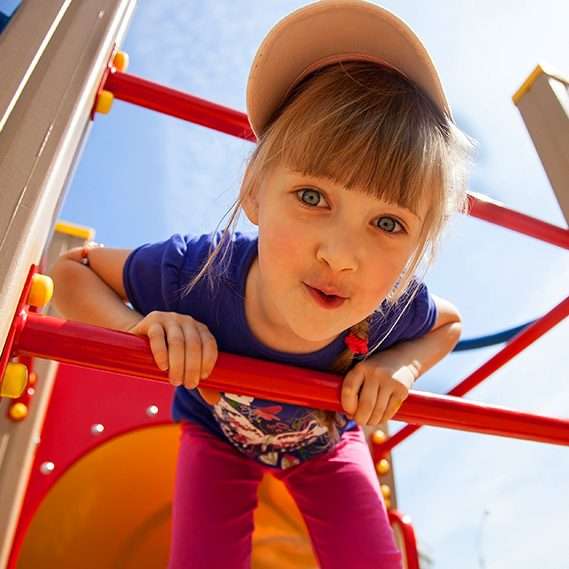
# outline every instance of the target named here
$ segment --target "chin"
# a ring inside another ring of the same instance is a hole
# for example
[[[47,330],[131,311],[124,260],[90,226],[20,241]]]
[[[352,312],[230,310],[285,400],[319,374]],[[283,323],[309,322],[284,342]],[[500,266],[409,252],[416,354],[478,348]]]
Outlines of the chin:
[[[319,325],[312,322],[306,322],[302,324],[289,321],[289,325],[295,335],[309,342],[320,343],[327,341],[331,342],[335,338],[347,328],[338,328],[338,325],[332,326],[323,324]]]

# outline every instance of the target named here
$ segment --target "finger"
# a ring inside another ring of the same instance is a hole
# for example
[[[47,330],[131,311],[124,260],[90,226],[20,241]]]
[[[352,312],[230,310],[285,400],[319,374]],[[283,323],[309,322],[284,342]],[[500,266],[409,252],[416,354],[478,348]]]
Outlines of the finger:
[[[358,424],[363,425],[367,424],[368,421],[377,401],[379,390],[379,383],[372,378],[367,377],[361,390],[358,403],[358,407],[354,418]]]
[[[212,372],[216,362],[218,354],[217,342],[209,330],[206,325],[198,325],[198,331],[200,335],[202,348],[201,371],[200,378],[203,379],[207,378]]]
[[[166,326],[166,332],[168,348],[169,370],[169,378],[171,383],[175,385],[181,385],[184,379],[185,345],[184,333],[178,322],[169,322]]]
[[[371,425],[377,425],[383,422],[383,417],[384,419],[386,409],[391,399],[392,392],[389,388],[384,386],[384,387],[380,389],[378,395],[373,411],[370,416],[368,424]]]
[[[200,380],[202,353],[202,344],[200,334],[194,322],[187,322],[183,325],[183,329],[185,340],[185,359],[184,382],[185,387],[189,389],[194,389],[198,384]]]
[[[388,404],[384,413],[379,422],[385,422],[391,419],[396,413],[402,405],[403,401],[393,393],[390,398]]]
[[[202,346],[201,380],[207,378],[212,372],[217,359],[218,352],[217,343],[214,337],[206,326],[199,324],[198,329],[201,338]],[[198,388],[201,395],[208,404],[213,406],[218,402],[221,396],[219,391],[202,386]]]
[[[158,367],[163,371],[167,370],[169,366],[168,351],[165,336],[165,332],[162,326],[158,323],[153,323],[148,327],[147,334],[153,356]]]
[[[359,391],[364,380],[364,374],[362,368],[356,366],[346,374],[342,384],[341,397],[341,403],[344,410],[348,415],[353,416],[357,409]]]

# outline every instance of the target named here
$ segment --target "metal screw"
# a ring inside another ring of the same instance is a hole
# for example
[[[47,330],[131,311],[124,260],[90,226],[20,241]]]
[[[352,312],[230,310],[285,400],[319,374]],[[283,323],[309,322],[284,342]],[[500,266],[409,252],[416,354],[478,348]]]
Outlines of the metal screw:
[[[50,474],[54,471],[55,467],[54,463],[52,462],[45,462],[41,464],[40,469],[41,473],[45,475],[49,475]]]
[[[150,405],[146,410],[146,414],[150,417],[153,417],[157,415],[159,411],[159,410],[158,406],[154,405]]]
[[[102,433],[103,432],[105,427],[101,424],[100,423],[92,425],[91,430],[91,434],[95,436],[96,436]]]

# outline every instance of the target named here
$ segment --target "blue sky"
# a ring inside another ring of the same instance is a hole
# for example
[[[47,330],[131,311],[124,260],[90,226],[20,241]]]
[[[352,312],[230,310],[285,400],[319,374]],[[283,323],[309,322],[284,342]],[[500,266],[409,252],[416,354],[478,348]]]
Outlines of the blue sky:
[[[569,451],[565,448],[424,427],[394,452],[400,510],[411,516],[421,545],[435,561],[435,569],[534,569],[562,569],[568,565],[563,552],[569,520]],[[437,64],[459,127],[478,140],[478,150],[470,187],[531,215],[565,227],[565,223],[533,145],[511,97],[539,61],[569,76],[568,45],[569,3],[501,0],[390,1],[382,4],[409,22],[425,43]],[[97,117],[59,217],[97,229],[97,239],[109,246],[134,247],[142,243],[165,239],[175,232],[192,233],[212,231],[235,197],[251,144],[203,128],[118,102],[109,116]],[[262,37],[278,19],[306,2],[289,0],[193,2],[140,0],[123,48],[131,55],[130,72],[243,111],[248,66]],[[465,338],[489,333],[536,318],[566,297],[569,278],[569,260],[567,252],[472,218],[460,217],[451,224],[441,254],[426,280],[433,292],[454,302],[463,313]],[[555,416],[569,417],[569,357],[566,349],[569,325],[566,321],[468,395],[469,399]],[[419,380],[416,389],[444,393],[492,355],[498,348],[452,355]]]

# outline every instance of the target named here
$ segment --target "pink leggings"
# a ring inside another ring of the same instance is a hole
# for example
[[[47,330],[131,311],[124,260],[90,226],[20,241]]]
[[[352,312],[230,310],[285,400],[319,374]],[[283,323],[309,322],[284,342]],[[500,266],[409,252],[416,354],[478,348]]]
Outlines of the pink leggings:
[[[344,433],[339,444],[329,452],[286,470],[278,470],[267,467],[241,454],[229,444],[194,423],[183,423],[173,510],[173,525],[169,569],[250,569],[254,512],[257,505],[257,488],[265,472],[269,472],[284,483],[298,505],[308,529],[321,569],[401,569],[401,555],[395,544],[369,451],[361,429]]]

